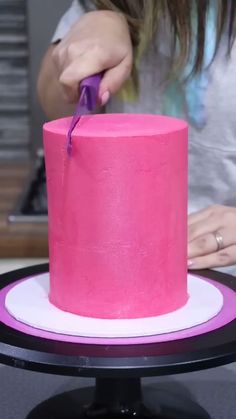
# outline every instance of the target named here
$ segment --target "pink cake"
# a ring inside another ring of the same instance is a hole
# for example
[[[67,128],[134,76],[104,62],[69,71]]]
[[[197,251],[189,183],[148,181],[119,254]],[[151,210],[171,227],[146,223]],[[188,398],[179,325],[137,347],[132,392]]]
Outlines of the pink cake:
[[[60,309],[85,316],[101,318],[138,318],[158,315],[178,309],[187,302],[187,266],[186,262],[187,236],[187,125],[183,121],[163,116],[147,115],[114,114],[112,115],[96,115],[82,117],[73,134],[73,143],[72,156],[67,156],[66,147],[70,118],[49,122],[44,125],[44,132],[49,212],[50,286],[50,302]]]

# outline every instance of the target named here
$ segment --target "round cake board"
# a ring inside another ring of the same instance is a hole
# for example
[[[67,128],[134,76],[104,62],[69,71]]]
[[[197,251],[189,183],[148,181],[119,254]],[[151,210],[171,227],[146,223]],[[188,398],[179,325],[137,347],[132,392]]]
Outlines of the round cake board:
[[[95,338],[122,338],[148,336],[157,335],[174,332],[187,329],[206,322],[219,313],[223,305],[223,297],[218,288],[204,280],[188,274],[188,292],[189,296],[188,301],[183,307],[170,313],[153,317],[130,319],[103,319],[87,317],[82,316],[63,311],[51,304],[48,297],[50,282],[48,273],[37,276],[33,278],[27,279],[10,290],[6,297],[5,304],[8,311],[11,315],[19,321],[28,325],[39,329],[61,334]]]
[[[0,316],[2,321],[9,326],[28,334],[41,337],[48,339],[79,343],[100,344],[134,344],[169,341],[173,340],[186,338],[208,332],[224,325],[235,319],[236,315],[236,293],[223,285],[211,280],[207,280],[191,275],[189,277],[192,283],[205,284],[204,290],[210,290],[211,299],[210,306],[213,302],[218,301],[217,309],[214,303],[214,314],[211,309],[211,320],[205,321],[200,326],[198,318],[198,326],[193,326],[187,329],[163,334],[156,332],[152,335],[147,336],[106,337],[96,336],[94,337],[70,335],[53,331],[48,331],[48,325],[46,325],[45,330],[41,330],[23,323],[10,315],[4,307],[5,299],[9,301],[8,297],[17,294],[10,294],[15,290],[24,290],[21,285],[30,283],[35,285],[44,291],[44,300],[48,301],[48,274],[44,274],[28,278],[18,281],[0,291],[0,303],[1,307]],[[21,298],[17,301],[25,307],[29,306],[29,300],[32,307],[32,294],[27,298],[27,302],[23,302]],[[207,294],[198,288],[198,302],[202,296]],[[135,319],[135,321],[149,321],[152,317],[147,319]],[[197,311],[202,311],[201,306],[197,303]],[[96,320],[104,322],[104,319],[91,319]],[[117,320],[109,320],[108,322],[117,322]],[[57,309],[53,306],[54,310],[64,313]],[[126,323],[131,320],[121,320]],[[170,314],[176,315],[177,311]],[[30,315],[32,318],[32,312],[30,309]],[[207,284],[211,286],[206,288]],[[68,312],[64,314],[70,315]],[[209,300],[206,304],[209,305]],[[222,306],[224,298],[224,305]],[[71,315],[76,317],[80,316]],[[99,328],[99,334],[101,329]]]

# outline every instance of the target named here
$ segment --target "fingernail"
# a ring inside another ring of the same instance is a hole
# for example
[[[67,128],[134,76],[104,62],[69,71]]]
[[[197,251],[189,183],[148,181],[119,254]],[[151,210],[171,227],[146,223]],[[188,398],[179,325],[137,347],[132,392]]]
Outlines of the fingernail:
[[[188,268],[189,267],[193,266],[194,262],[192,260],[188,260],[187,263]]]
[[[105,91],[101,97],[101,105],[103,106],[109,101],[110,97],[110,93],[111,92],[107,91],[106,92]]]

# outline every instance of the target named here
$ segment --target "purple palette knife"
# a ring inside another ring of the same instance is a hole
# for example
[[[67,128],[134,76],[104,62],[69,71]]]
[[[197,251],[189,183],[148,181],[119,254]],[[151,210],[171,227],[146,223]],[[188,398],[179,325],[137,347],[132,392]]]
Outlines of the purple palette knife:
[[[80,95],[78,103],[73,117],[71,123],[68,133],[67,138],[67,150],[69,157],[72,152],[72,133],[75,128],[81,117],[81,116],[89,114],[95,110],[97,104],[97,100],[99,88],[100,83],[102,76],[101,74],[97,74],[84,79],[80,82]]]

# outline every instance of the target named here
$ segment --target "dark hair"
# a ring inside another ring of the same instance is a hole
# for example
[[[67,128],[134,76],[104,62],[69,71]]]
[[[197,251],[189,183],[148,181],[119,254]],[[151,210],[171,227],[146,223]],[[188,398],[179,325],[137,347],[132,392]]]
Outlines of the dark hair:
[[[206,21],[211,1],[216,2],[216,38],[215,53],[217,52],[223,33],[226,33],[228,41],[225,55],[229,56],[236,36],[236,0],[92,0],[98,10],[112,10],[124,14],[129,25],[131,38],[134,50],[134,57],[140,57],[152,40],[159,27],[159,23],[166,18],[170,23],[174,51],[173,52],[173,65],[167,78],[171,76],[175,69],[182,69],[189,60],[192,44],[193,36],[197,37],[196,42],[196,52],[190,76],[201,70],[203,63],[206,32]],[[123,88],[123,98],[134,96],[138,93],[138,82],[137,59],[134,63],[131,77]],[[197,33],[193,33],[192,22],[193,12],[195,13],[196,19]]]
[[[178,62],[182,64],[187,61],[191,47],[192,35],[192,11],[196,9],[197,29],[197,48],[194,66],[194,71],[198,71],[201,67],[203,62],[205,35],[205,24],[210,2],[210,0],[93,0],[98,9],[119,11],[125,15],[129,24],[131,37],[134,48],[137,49],[144,38],[144,47],[147,47],[158,27],[161,18],[169,18],[174,41],[178,40],[180,48],[179,51]],[[222,35],[225,30],[228,34],[228,44],[227,53],[230,53],[236,33],[236,0],[214,0],[217,8],[217,33],[216,52]]]

